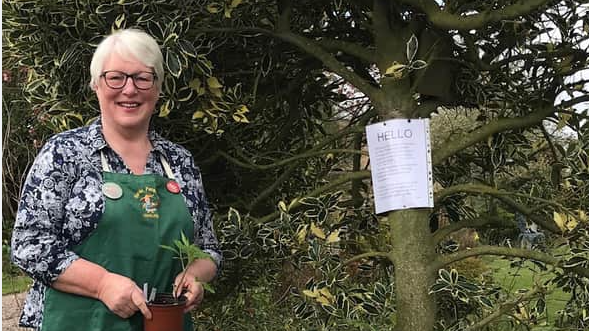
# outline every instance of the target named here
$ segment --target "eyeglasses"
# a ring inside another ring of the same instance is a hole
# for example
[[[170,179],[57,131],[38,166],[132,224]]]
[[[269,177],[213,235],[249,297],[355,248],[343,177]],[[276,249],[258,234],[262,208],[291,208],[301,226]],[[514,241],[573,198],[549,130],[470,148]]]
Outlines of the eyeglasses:
[[[128,74],[120,71],[104,71],[100,77],[104,77],[105,82],[107,86],[113,89],[122,89],[126,84],[128,78],[132,78],[133,83],[136,88],[142,90],[147,90],[153,87],[155,82],[157,79],[157,75],[152,72],[140,72],[132,74]]]

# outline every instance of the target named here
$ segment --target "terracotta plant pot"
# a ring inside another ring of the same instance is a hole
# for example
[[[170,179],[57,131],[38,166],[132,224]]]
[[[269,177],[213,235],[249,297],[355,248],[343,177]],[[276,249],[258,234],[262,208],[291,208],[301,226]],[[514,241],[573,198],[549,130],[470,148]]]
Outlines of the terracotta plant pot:
[[[177,299],[175,299],[171,293],[157,293],[154,300],[147,305],[152,314],[152,319],[150,320],[144,318],[144,331],[183,331],[184,321],[183,309],[185,308],[185,303],[186,299],[182,296]]]

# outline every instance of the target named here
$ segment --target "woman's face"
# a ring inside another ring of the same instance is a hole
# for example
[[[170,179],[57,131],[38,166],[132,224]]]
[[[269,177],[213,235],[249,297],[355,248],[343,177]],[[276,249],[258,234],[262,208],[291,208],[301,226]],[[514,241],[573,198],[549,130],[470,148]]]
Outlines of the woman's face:
[[[159,97],[159,93],[156,82],[151,88],[146,90],[138,89],[133,82],[132,78],[128,77],[124,86],[119,89],[114,89],[108,86],[105,81],[105,77],[101,77],[98,82],[95,88],[101,110],[102,124],[109,129],[120,130],[147,130],[149,126],[149,122]],[[121,57],[116,54],[112,54],[104,63],[102,72],[113,71],[118,71],[131,75],[143,72],[153,72],[153,69],[144,65],[144,64],[132,57]]]

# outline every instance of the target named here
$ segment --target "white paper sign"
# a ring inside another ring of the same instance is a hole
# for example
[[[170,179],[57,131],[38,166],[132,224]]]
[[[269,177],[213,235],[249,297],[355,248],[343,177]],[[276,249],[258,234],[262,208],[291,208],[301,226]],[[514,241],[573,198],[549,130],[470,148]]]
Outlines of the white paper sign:
[[[392,210],[427,207],[433,207],[433,188],[431,158],[431,148],[429,130],[429,119],[394,119],[367,126],[366,130],[370,161],[373,189],[375,200],[376,213],[381,213]]]

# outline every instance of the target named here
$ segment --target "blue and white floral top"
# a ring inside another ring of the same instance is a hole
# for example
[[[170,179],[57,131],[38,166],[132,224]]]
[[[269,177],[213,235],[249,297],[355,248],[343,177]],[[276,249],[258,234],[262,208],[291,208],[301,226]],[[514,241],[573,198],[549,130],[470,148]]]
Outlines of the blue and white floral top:
[[[60,133],[50,138],[40,151],[31,168],[24,184],[12,237],[12,261],[34,279],[34,284],[28,294],[20,320],[20,326],[39,328],[41,324],[45,289],[78,257],[70,248],[79,244],[96,228],[105,206],[105,199],[101,191],[102,179],[101,150],[106,157],[113,173],[132,173],[123,161],[107,144],[103,136],[101,123],[98,119],[90,125]],[[167,160],[178,183],[194,222],[194,241],[213,257],[219,269],[222,257],[213,229],[211,214],[205,194],[199,169],[195,165],[192,155],[186,149],[163,138],[151,130],[149,135],[153,148],[148,157],[145,173],[166,176],[160,160],[161,155]]]

